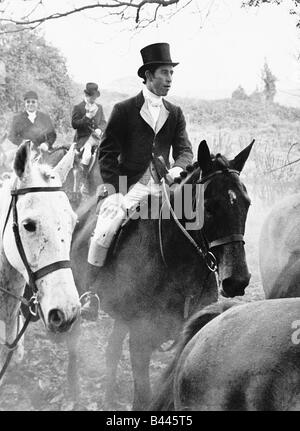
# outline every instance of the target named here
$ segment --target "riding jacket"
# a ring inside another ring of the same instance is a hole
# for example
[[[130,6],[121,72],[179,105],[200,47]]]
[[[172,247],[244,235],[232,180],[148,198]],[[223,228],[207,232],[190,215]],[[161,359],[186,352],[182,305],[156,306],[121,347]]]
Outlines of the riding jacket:
[[[88,118],[86,115],[86,103],[87,102],[83,101],[79,104],[74,106],[72,114],[72,126],[76,131],[74,137],[74,142],[76,142],[79,150],[85,144],[94,130],[99,129],[103,132],[106,126],[106,121],[103,110],[102,106],[99,104],[97,104],[98,108],[96,115],[92,118]]]
[[[175,166],[185,168],[187,164],[191,163],[193,158],[192,148],[186,130],[186,123],[181,108],[163,99],[163,103],[155,129],[151,123],[151,119],[144,108],[145,100],[142,91],[137,96],[118,103],[114,107],[108,122],[100,144],[99,155],[99,166],[103,182],[114,186],[116,192],[127,193],[119,188],[119,176],[127,176],[128,187],[138,182],[148,168],[151,161],[154,157],[163,156],[166,166],[170,167],[169,158],[171,148]]]
[[[9,132],[8,139],[14,144],[19,146],[24,140],[29,140],[33,142],[37,146],[45,142],[48,144],[49,148],[51,148],[56,139],[56,133],[50,117],[46,114],[40,111],[36,111],[36,116],[33,123],[29,120],[28,115],[26,111],[14,115],[11,127]]]

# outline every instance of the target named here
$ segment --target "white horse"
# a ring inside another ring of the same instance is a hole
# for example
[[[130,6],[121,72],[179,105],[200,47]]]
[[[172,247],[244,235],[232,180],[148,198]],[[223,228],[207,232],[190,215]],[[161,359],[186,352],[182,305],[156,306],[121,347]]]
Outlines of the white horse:
[[[0,373],[9,351],[7,345],[13,343],[17,334],[19,310],[26,280],[32,291],[32,301],[28,305],[32,313],[38,312],[48,333],[57,334],[68,332],[72,355],[72,333],[77,333],[80,310],[80,303],[70,264],[69,257],[72,235],[77,219],[61,186],[72,164],[74,153],[73,146],[55,169],[32,163],[30,143],[22,143],[17,151],[14,162],[14,175],[4,183],[0,193],[0,341]],[[74,378],[74,369],[68,369],[69,384],[75,383],[69,380]],[[22,347],[20,343],[19,354],[14,355],[18,359],[22,359]]]

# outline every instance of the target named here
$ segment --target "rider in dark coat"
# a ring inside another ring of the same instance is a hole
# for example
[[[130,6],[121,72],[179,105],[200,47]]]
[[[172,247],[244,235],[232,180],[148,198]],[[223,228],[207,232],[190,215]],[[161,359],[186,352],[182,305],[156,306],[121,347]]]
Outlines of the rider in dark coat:
[[[84,181],[84,186],[83,191],[85,194],[89,194],[88,180],[88,172],[92,154],[93,148],[95,148],[100,141],[101,136],[106,126],[106,122],[102,106],[95,102],[100,95],[97,83],[87,83],[84,92],[84,100],[73,108],[72,117],[72,127],[76,130],[74,138],[77,150],[81,151],[81,164]]]
[[[85,95],[85,100],[78,104],[74,106],[72,114],[72,126],[76,131],[74,138],[74,142],[76,142],[78,149],[81,149],[82,147],[87,141],[93,132],[100,130],[102,134],[106,126],[106,122],[105,117],[102,106],[94,101],[100,96],[97,84],[93,83],[87,83],[84,91]],[[94,115],[90,114],[89,107],[94,104],[98,109],[92,112]]]
[[[8,139],[14,144],[18,146],[25,140],[31,140],[36,147],[43,143],[47,143],[49,148],[51,149],[56,139],[56,133],[49,115],[37,110],[38,106],[38,96],[36,92],[32,91],[28,91],[24,96],[25,106],[25,110],[17,114],[13,117],[12,124],[9,132]]]
[[[169,156],[172,149],[174,164],[169,171],[170,177],[174,179],[192,161],[193,155],[191,144],[188,138],[184,116],[180,108],[162,98],[167,95],[172,83],[173,68],[178,64],[171,60],[168,43],[156,43],[143,48],[141,52],[144,64],[138,69],[138,74],[144,81],[145,85],[141,93],[136,96],[115,105],[109,120],[100,145],[99,162],[101,176],[108,189],[109,195],[102,203],[95,230],[90,242],[88,257],[87,285],[91,287],[106,259],[107,253],[114,236],[125,217],[127,210],[131,210],[150,194],[155,195],[161,192],[160,185],[155,174],[155,158],[161,156],[169,168]],[[97,305],[96,298],[92,297],[89,304],[83,308],[83,316],[92,320],[97,319]],[[127,188],[118,183],[125,176],[127,181]]]

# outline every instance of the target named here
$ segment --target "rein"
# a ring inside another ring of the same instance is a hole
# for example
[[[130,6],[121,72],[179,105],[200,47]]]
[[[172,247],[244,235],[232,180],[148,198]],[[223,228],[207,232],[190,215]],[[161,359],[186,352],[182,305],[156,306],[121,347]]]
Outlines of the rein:
[[[5,221],[2,236],[3,237],[9,218],[11,211],[13,216],[13,224],[12,226],[15,240],[18,251],[28,276],[28,284],[33,294],[28,302],[23,296],[16,295],[4,288],[0,287],[0,290],[18,300],[27,306],[30,312],[27,317],[21,330],[12,343],[5,342],[5,346],[10,350],[8,354],[5,362],[0,372],[0,381],[3,376],[11,359],[13,352],[16,348],[19,341],[23,335],[32,317],[37,315],[38,310],[46,327],[43,313],[38,298],[38,289],[36,285],[36,281],[45,276],[57,270],[65,268],[71,268],[71,264],[69,260],[63,260],[54,262],[43,267],[34,272],[31,268],[27,259],[20,235],[18,220],[17,204],[18,196],[37,192],[52,192],[63,191],[63,187],[28,187],[30,188],[16,189],[11,190],[11,200]]]
[[[196,242],[180,222],[175,213],[171,205],[168,194],[166,188],[166,184],[164,178],[162,178],[162,187],[164,194],[165,198],[165,202],[166,202],[175,222],[179,228],[185,236],[194,247],[199,255],[204,259],[207,266],[210,271],[215,272],[217,271],[217,265],[215,256],[209,251],[203,251],[200,245],[196,243]],[[163,204],[160,211],[159,224],[159,231],[160,249],[163,261],[166,267],[168,267],[165,257],[163,249],[162,232],[161,219],[162,221],[162,212]]]
[[[164,178],[161,179],[162,189],[165,197],[165,201],[161,207],[159,217],[159,238],[161,257],[167,269],[168,267],[163,249],[162,226],[162,214],[163,206],[166,202],[176,224],[184,235],[193,246],[198,254],[199,254],[204,261],[208,269],[215,274],[216,280],[218,276],[218,267],[216,257],[210,250],[213,247],[234,242],[244,242],[244,238],[242,234],[234,234],[220,238],[211,242],[207,241],[201,229],[200,232],[203,242],[202,246],[196,242],[181,223],[172,207],[166,188],[166,183]],[[223,170],[218,170],[200,179],[196,184],[208,184],[214,176],[227,173],[240,175],[240,172],[236,170],[227,168]],[[187,319],[189,314],[190,303],[192,296],[190,295],[185,298],[184,311],[184,319]]]

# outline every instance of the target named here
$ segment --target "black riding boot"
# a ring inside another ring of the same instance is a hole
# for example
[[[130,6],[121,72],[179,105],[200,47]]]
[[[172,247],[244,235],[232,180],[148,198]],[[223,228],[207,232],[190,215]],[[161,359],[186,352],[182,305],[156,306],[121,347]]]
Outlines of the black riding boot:
[[[85,301],[81,309],[81,314],[82,318],[88,320],[93,321],[97,321],[100,306],[100,302],[96,287],[94,286],[94,282],[95,282],[101,268],[102,267],[95,266],[88,263],[87,264],[86,285],[87,291],[82,297]]]

